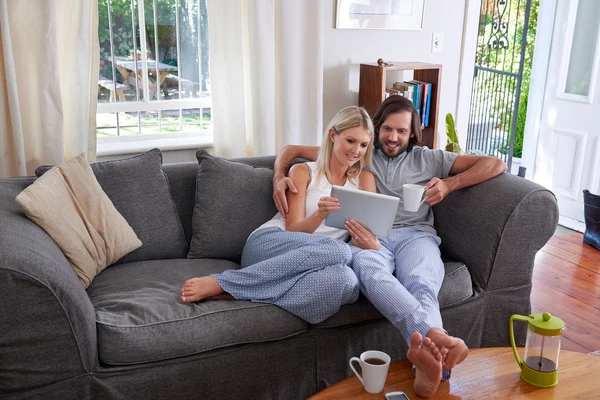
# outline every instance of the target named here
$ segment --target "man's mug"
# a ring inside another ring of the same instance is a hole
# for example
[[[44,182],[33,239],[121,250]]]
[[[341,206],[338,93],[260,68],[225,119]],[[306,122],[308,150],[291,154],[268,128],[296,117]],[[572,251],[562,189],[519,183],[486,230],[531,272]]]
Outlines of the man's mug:
[[[352,357],[349,362],[351,368],[363,385],[366,392],[371,393],[381,393],[384,387],[391,359],[390,356],[383,352],[371,350],[373,351],[364,351],[360,356],[360,358]],[[362,376],[354,369],[353,361],[357,362],[361,365]]]
[[[423,197],[424,191],[424,186],[415,184],[403,184],[403,203],[405,211],[413,212],[417,212],[427,197],[427,196]]]

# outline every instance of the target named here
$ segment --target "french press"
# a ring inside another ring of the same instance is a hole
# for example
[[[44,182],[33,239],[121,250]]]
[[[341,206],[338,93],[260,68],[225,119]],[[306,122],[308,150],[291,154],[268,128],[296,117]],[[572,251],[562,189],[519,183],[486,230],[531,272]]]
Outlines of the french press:
[[[521,369],[520,377],[526,382],[532,385],[545,388],[555,386],[558,382],[558,364],[562,331],[565,325],[561,319],[544,312],[545,313],[525,316],[515,314],[510,317],[510,337],[513,350],[516,359]],[[514,339],[513,324],[513,320],[528,322],[528,326],[524,358],[523,362],[519,357]]]

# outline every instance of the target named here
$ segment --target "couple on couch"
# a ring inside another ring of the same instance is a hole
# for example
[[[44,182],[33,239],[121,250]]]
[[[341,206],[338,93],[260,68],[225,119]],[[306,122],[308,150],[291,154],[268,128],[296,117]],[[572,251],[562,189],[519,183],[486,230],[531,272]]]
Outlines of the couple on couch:
[[[444,199],[450,192],[482,182],[506,171],[505,163],[494,157],[467,156],[415,146],[421,139],[420,118],[411,101],[400,96],[391,96],[382,103],[372,121],[364,109],[352,105],[338,112],[324,133],[321,147],[288,146],[281,150],[275,163],[274,200],[280,213],[251,233],[245,245],[240,269],[188,280],[182,287],[182,302],[230,298],[275,304],[310,323],[321,322],[337,312],[341,306],[356,301],[360,289],[375,307],[398,328],[409,345],[407,357],[416,367],[414,389],[419,396],[428,397],[434,394],[442,379],[448,379],[450,370],[467,356],[468,348],[461,339],[450,336],[444,331],[437,298],[444,276],[444,269],[439,250],[440,238],[436,235],[431,207]],[[408,213],[399,205],[390,236],[379,239],[356,221],[347,221],[345,230],[324,226],[327,214],[339,210],[339,200],[330,196],[331,184],[402,197],[402,184],[425,182],[426,203],[416,213]],[[292,166],[286,178],[285,172],[297,156],[317,161]]]

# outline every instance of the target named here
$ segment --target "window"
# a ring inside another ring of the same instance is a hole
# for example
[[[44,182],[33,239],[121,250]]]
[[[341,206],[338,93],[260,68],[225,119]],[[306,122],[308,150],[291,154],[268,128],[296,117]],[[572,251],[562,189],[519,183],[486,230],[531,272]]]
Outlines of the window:
[[[135,139],[172,137],[173,136],[212,135],[208,28],[206,0],[99,0],[100,73],[98,79],[97,135],[99,143],[135,136]]]

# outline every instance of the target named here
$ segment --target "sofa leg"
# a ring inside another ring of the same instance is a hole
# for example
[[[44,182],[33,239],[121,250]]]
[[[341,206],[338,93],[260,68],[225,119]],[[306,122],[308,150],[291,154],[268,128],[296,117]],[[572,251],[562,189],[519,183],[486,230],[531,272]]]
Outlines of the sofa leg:
[[[583,191],[584,201],[584,210],[586,229],[583,238],[583,243],[594,247],[600,251],[600,195],[595,195],[586,190]]]

